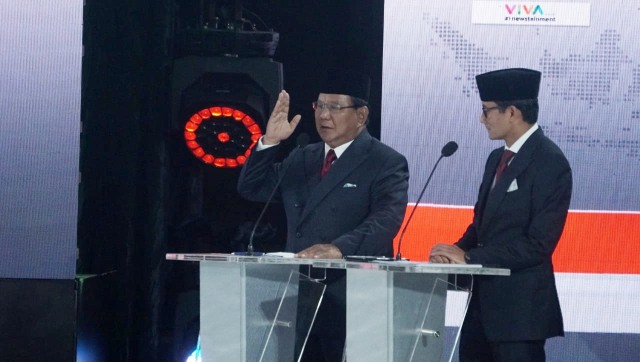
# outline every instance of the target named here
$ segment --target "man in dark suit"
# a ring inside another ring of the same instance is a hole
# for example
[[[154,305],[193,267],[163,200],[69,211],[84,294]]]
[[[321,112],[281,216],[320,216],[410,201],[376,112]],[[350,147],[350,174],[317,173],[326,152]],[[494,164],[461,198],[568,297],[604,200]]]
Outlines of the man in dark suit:
[[[430,251],[430,261],[438,263],[467,263],[511,269],[510,277],[490,276],[476,278],[470,305],[462,327],[459,353],[461,362],[478,361],[521,362],[545,360],[544,344],[547,338],[563,335],[563,322],[555,283],[552,256],[563,230],[570,202],[572,189],[572,174],[570,166],[562,151],[545,136],[537,124],[540,72],[520,68],[500,70],[478,75],[476,79],[482,103],[481,122],[487,129],[491,140],[504,140],[505,146],[492,151],[487,160],[472,223],[457,243],[453,245],[438,244]]]
[[[282,180],[276,194],[283,203],[287,220],[287,236],[286,251],[296,253],[296,257],[329,259],[352,255],[393,256],[393,240],[403,220],[408,200],[408,166],[405,157],[372,137],[366,130],[369,114],[367,102],[369,91],[369,79],[353,73],[333,73],[314,103],[316,128],[323,142],[311,144],[298,151],[294,151],[281,163],[276,162],[277,144],[290,137],[302,117],[298,114],[289,120],[289,96],[283,89],[268,122],[265,134],[242,170],[238,184],[239,193],[249,200],[266,201],[278,181]],[[341,361],[345,339],[346,283],[344,271],[326,269],[327,288],[304,354],[304,361]]]

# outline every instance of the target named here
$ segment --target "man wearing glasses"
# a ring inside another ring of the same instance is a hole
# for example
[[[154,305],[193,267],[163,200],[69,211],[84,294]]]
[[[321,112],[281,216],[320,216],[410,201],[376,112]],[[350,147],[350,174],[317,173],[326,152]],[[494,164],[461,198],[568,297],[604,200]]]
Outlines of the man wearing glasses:
[[[518,68],[495,71],[478,75],[476,79],[482,104],[481,123],[486,127],[490,140],[504,140],[505,146],[494,150],[488,158],[474,211],[473,221],[459,241],[453,245],[438,244],[431,249],[430,261],[438,263],[469,263],[511,269],[510,277],[477,277],[474,282],[472,298],[462,327],[459,353],[461,362],[482,361],[508,362],[545,361],[544,345],[547,338],[563,335],[563,322],[555,283],[552,255],[563,231],[572,193],[572,170],[562,151],[544,135],[537,123],[538,113],[538,94],[541,75],[538,71]]]
[[[294,151],[282,162],[276,162],[277,145],[291,136],[301,119],[299,114],[289,120],[289,95],[285,90],[281,92],[268,122],[265,134],[243,168],[238,183],[238,191],[243,197],[255,201],[266,201],[277,183],[281,179],[276,195],[283,203],[287,220],[287,234],[286,251],[296,253],[296,257],[305,258],[334,259],[349,255],[393,256],[393,239],[402,224],[408,199],[408,165],[405,157],[371,136],[366,129],[369,115],[368,101],[369,91],[369,79],[354,72],[332,73],[314,103],[316,129],[322,141]],[[341,361],[345,342],[346,280],[343,270],[326,269],[326,282],[327,288],[304,353],[304,361]]]

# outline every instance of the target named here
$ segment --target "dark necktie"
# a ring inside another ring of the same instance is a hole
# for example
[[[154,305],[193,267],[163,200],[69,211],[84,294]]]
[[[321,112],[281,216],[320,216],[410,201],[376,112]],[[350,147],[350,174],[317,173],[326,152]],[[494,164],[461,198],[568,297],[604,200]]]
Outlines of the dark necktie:
[[[321,172],[321,177],[324,177],[331,167],[332,163],[337,159],[337,157],[333,149],[330,149],[327,154],[325,158],[323,166]]]
[[[499,163],[496,170],[495,176],[495,180],[494,185],[497,183],[503,174],[508,165],[508,164],[511,159],[515,154],[515,153],[509,150],[505,150],[502,155]]]

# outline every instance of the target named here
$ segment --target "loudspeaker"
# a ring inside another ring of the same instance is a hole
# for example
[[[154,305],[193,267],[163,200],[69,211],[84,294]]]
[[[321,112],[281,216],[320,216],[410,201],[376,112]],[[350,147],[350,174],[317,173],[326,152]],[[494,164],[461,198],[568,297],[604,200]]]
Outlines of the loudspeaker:
[[[0,279],[0,361],[18,361],[22,362],[37,361],[76,361],[76,285],[74,280],[5,279]]]

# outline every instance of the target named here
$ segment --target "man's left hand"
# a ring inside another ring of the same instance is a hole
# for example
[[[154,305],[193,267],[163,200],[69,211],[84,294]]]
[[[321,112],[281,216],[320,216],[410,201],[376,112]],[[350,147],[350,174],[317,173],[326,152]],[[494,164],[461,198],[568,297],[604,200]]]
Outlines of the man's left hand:
[[[342,259],[342,254],[339,248],[338,248],[333,244],[316,244],[296,254],[296,258],[315,259]]]

